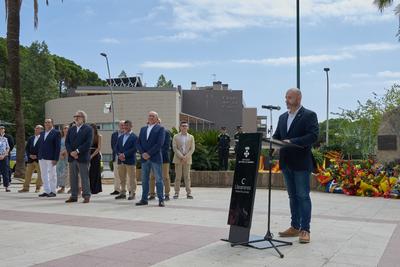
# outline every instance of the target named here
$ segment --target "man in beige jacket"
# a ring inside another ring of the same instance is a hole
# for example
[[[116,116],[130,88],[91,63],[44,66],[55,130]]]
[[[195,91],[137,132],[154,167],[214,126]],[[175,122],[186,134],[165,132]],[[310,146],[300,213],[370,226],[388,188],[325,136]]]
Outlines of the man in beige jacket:
[[[195,150],[195,141],[193,136],[188,133],[189,126],[187,122],[183,121],[180,124],[180,132],[173,137],[173,147],[174,155],[173,162],[175,165],[175,171],[176,175],[174,188],[175,192],[174,199],[177,199],[179,196],[180,187],[182,176],[184,177],[185,186],[188,199],[193,199],[191,192],[190,169],[192,162],[192,155]]]

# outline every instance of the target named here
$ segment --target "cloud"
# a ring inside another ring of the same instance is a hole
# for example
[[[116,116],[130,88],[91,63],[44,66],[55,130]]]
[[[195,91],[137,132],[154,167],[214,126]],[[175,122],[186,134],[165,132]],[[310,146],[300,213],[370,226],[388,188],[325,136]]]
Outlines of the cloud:
[[[327,62],[335,61],[339,61],[353,58],[352,54],[344,53],[342,54],[336,54],[338,55],[330,54],[312,55],[308,56],[304,56],[300,57],[301,65],[308,65]],[[272,65],[276,66],[287,65],[296,65],[296,57],[280,57],[278,58],[253,59],[245,59],[233,60],[234,63],[251,64]]]
[[[143,38],[144,40],[149,41],[169,41],[173,42],[176,41],[191,40],[195,40],[203,38],[198,34],[193,32],[179,32],[179,33],[171,35],[164,35],[152,36]]]
[[[379,43],[370,43],[355,45],[350,46],[346,47],[343,48],[344,51],[363,52],[367,52],[386,51],[391,51],[395,50],[400,49],[400,45],[398,44],[383,42]]]
[[[356,78],[366,78],[371,77],[371,75],[367,73],[355,73],[351,74],[351,77]]]
[[[119,44],[121,43],[118,39],[114,38],[104,38],[100,40],[101,43],[112,44]]]
[[[332,86],[331,84],[332,89],[342,89],[351,88],[352,86],[351,84],[347,83],[332,83]]]
[[[284,23],[293,23],[296,16],[296,1],[290,0],[282,0],[278,1],[270,0],[217,0],[161,0],[161,4],[167,8],[172,10],[172,15],[173,19],[172,23],[173,27],[179,30],[188,30],[202,32],[209,32],[217,30],[223,30],[238,29],[257,26],[271,26]],[[339,18],[344,21],[358,23],[363,19],[371,22],[389,18],[389,16],[382,16],[378,11],[371,1],[361,0],[302,0],[300,8],[303,22],[309,23],[324,18]]]
[[[182,62],[164,61],[147,61],[141,64],[142,69],[143,68],[151,68],[168,69],[187,68],[191,68],[195,66],[196,65],[190,62]]]
[[[378,72],[377,75],[378,77],[387,78],[400,78],[400,72],[384,71],[380,72]]]

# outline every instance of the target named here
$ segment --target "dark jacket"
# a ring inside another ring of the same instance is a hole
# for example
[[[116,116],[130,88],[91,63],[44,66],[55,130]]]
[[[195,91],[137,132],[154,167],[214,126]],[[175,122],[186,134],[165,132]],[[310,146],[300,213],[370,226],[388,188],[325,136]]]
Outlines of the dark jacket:
[[[34,135],[30,137],[29,138],[25,148],[26,155],[28,162],[29,163],[38,162],[38,159],[34,159],[36,160],[30,158],[30,155],[34,155],[38,156],[40,145],[39,138],[35,145],[34,144],[35,135]]]
[[[136,163],[136,154],[137,150],[136,146],[137,140],[137,136],[132,132],[126,141],[124,145],[123,146],[123,141],[124,135],[121,135],[118,139],[117,145],[116,148],[116,153],[117,155],[122,154],[126,155],[125,156],[125,161],[120,161],[118,158],[118,164],[133,165],[137,164]]]
[[[38,141],[40,144],[39,143],[38,158],[40,160],[51,160],[58,161],[59,159],[61,144],[61,134],[59,130],[53,129],[48,133],[46,139],[44,139],[45,135],[45,131],[42,132]]]
[[[78,127],[74,126],[69,129],[67,134],[65,143],[68,154],[68,162],[71,162],[75,159],[71,157],[70,153],[78,149],[79,151],[78,157],[77,161],[81,163],[88,163],[90,160],[90,148],[92,144],[93,138],[93,128],[86,124],[83,124],[77,134],[77,128]]]
[[[162,153],[163,163],[170,163],[170,159],[171,143],[171,134],[166,128],[165,131],[165,138],[164,143],[162,147]]]
[[[111,141],[112,157],[112,158],[113,163],[116,159],[116,149],[118,141],[119,135],[119,131],[116,131],[112,133],[111,137]]]
[[[283,113],[279,118],[278,125],[273,137],[274,139],[281,140],[289,139],[291,143],[301,146],[301,148],[288,146],[280,149],[280,169],[288,169],[296,171],[312,171],[315,167],[315,161],[311,151],[312,144],[317,141],[319,131],[319,127],[316,113],[305,108],[301,107],[287,132],[287,126],[288,112]]]
[[[147,126],[141,128],[137,144],[137,148],[140,154],[147,153],[150,155],[150,162],[161,163],[163,162],[162,157],[161,149],[165,139],[165,131],[163,127],[157,124],[152,128],[149,137],[147,141]],[[141,161],[145,163],[145,161],[142,156]]]

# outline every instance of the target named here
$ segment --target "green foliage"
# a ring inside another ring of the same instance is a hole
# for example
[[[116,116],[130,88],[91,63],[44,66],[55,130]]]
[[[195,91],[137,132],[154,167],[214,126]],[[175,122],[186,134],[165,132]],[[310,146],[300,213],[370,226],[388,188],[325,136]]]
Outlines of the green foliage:
[[[156,86],[157,87],[172,88],[174,86],[171,80],[167,81],[164,75],[162,73],[158,79]]]
[[[372,99],[368,99],[365,103],[358,102],[358,107],[354,110],[348,110],[342,109],[342,112],[335,115],[339,115],[339,119],[329,119],[329,148],[325,148],[325,150],[340,150],[349,158],[356,156],[366,159],[370,155],[375,153],[378,130],[380,124],[384,113],[394,110],[396,107],[400,106],[400,85],[394,84],[390,89],[386,89],[384,94],[380,96],[374,93]],[[325,143],[326,122],[320,123],[319,143]]]
[[[106,83],[100,79],[97,74],[83,68],[72,61],[59,56],[50,54],[49,50],[45,42],[34,42],[28,47],[20,46],[20,53],[21,57],[20,70],[22,101],[24,112],[26,136],[32,135],[34,126],[43,123],[45,114],[45,102],[58,97],[60,93],[59,86],[61,80],[65,89],[61,96],[66,95],[69,89],[81,85],[103,85]],[[0,37],[0,109],[1,119],[10,122],[15,122],[14,105],[14,100],[10,89],[7,59],[6,39]],[[12,126],[6,130],[11,134],[15,135],[15,130]]]
[[[193,154],[192,158],[193,162],[192,165],[192,169],[197,170],[218,170],[218,164],[217,143],[218,131],[212,130],[208,130],[206,131],[195,131],[191,132],[195,139],[195,144],[196,148]]]
[[[312,148],[312,153],[318,165],[322,166],[324,159],[324,155],[321,150],[314,148]]]

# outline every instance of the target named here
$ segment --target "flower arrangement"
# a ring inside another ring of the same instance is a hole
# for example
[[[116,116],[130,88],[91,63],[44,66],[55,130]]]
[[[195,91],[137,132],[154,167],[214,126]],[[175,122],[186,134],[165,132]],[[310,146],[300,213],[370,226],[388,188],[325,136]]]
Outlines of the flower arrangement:
[[[400,184],[399,175],[400,165],[396,165],[395,167],[387,168],[383,165],[376,162],[372,159],[360,161],[344,160],[341,157],[340,153],[330,153],[327,154],[328,167],[322,166],[319,167],[319,171],[316,177],[320,184],[324,187],[326,192],[337,193],[342,193],[350,195],[376,197],[395,198],[400,198]]]

